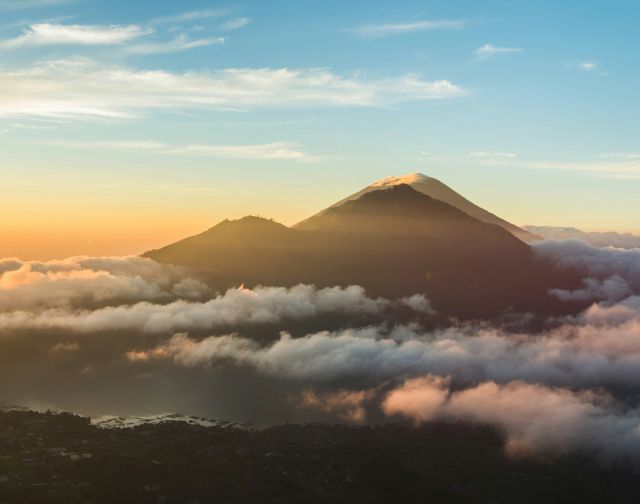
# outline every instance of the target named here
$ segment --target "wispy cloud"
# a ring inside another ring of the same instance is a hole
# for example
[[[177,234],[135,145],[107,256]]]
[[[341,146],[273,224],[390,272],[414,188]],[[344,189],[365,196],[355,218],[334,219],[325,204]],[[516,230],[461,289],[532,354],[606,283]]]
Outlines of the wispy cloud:
[[[325,69],[306,69],[234,68],[216,71],[191,71],[184,73],[176,73],[163,70],[141,70],[110,66],[105,68],[87,58],[47,62],[15,70],[0,69],[0,117],[97,118],[132,118],[151,110],[247,110],[269,107],[317,107],[322,106],[345,107],[366,107],[387,106],[408,101],[438,100],[462,96],[467,93],[463,88],[447,80],[427,81],[415,75],[404,75],[392,78],[378,79],[339,75]]]
[[[568,68],[576,70],[587,73],[596,74],[594,75],[604,76],[609,75],[607,71],[602,69],[600,62],[593,60],[587,60],[583,61],[572,62],[568,64]]]
[[[47,143],[53,146],[78,149],[123,150],[142,151],[151,153],[213,157],[220,158],[254,160],[284,160],[307,161],[312,158],[296,144],[291,142],[276,142],[264,144],[234,145],[195,144],[179,145],[172,145],[154,141],[144,140],[142,141],[100,141],[94,142],[60,141]]]
[[[197,10],[185,12],[178,14],[155,18],[149,22],[152,24],[167,24],[194,21],[226,16],[230,13],[230,9],[205,9],[201,10]]]
[[[611,159],[607,160],[603,159],[595,161],[550,161],[532,162],[527,164],[528,167],[538,169],[573,171],[589,173],[614,178],[640,178],[640,159],[633,158],[621,159]]]
[[[137,54],[144,55],[155,54],[172,53],[179,52],[196,48],[214,45],[224,44],[226,38],[220,37],[190,40],[186,35],[180,35],[167,42],[160,42],[140,44],[133,45],[126,49],[129,54]]]
[[[77,1],[78,0],[0,0],[0,11],[9,11],[51,6],[67,4]]]
[[[486,60],[499,55],[509,54],[516,53],[520,53],[524,52],[524,49],[516,47],[498,47],[488,43],[476,49],[473,53],[475,56],[476,60]]]
[[[511,159],[516,158],[517,154],[509,152],[503,152],[481,151],[473,151],[469,153],[469,157],[476,158],[490,158]]]
[[[222,24],[221,28],[224,30],[230,31],[238,29],[248,25],[252,22],[252,19],[245,17],[241,17],[235,18],[229,20]]]
[[[512,152],[481,151],[473,151],[468,154],[468,157],[478,162],[483,165],[491,166],[495,166],[509,164],[513,162],[517,158],[517,154]]]
[[[465,20],[423,20],[419,21],[400,23],[368,24],[346,30],[357,36],[365,38],[377,38],[416,32],[443,30],[461,29],[465,27],[467,23]]]
[[[7,49],[28,46],[57,45],[111,45],[120,44],[152,32],[148,29],[144,29],[136,25],[112,25],[108,26],[90,25],[66,25],[46,23],[32,25],[25,30],[23,34],[17,37],[0,41],[0,49]]]

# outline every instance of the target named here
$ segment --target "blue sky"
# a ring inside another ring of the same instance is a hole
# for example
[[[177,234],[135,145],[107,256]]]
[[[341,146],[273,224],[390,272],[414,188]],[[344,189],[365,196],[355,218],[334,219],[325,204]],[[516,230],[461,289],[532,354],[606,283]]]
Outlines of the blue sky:
[[[438,178],[480,205],[518,224],[568,225],[590,230],[639,231],[640,198],[639,89],[640,5],[637,1],[459,1],[337,2],[261,1],[233,2],[0,0],[0,171],[5,192],[0,207],[6,218],[0,229],[6,237],[0,253],[32,253],[19,244],[62,237],[61,253],[133,253],[210,226],[223,218],[259,213],[290,224],[381,177],[419,171]]]

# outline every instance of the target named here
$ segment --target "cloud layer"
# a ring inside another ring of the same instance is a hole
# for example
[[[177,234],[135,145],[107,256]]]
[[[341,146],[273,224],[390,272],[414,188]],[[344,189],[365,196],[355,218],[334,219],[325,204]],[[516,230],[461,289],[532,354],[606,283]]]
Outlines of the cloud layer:
[[[585,285],[574,291],[552,291],[560,308],[578,301],[588,308],[579,313],[568,309],[567,315],[543,318],[530,314],[514,314],[495,320],[458,322],[435,313],[421,294],[398,300],[372,299],[358,286],[317,289],[312,286],[236,288],[217,294],[187,272],[139,258],[78,258],[48,262],[0,261],[0,397],[27,402],[33,400],[99,414],[148,413],[174,410],[239,420],[275,422],[322,419],[359,423],[408,419],[413,422],[454,421],[487,424],[502,432],[509,455],[556,457],[579,451],[603,458],[628,457],[638,461],[640,423],[635,392],[640,385],[640,259],[637,250],[598,248],[579,241],[549,241],[536,244],[533,253],[553,267],[581,272]]]

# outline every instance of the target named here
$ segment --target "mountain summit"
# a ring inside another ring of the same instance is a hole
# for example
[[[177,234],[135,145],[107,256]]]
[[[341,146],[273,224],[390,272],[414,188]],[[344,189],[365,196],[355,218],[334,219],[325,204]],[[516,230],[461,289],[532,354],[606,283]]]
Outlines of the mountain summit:
[[[440,181],[436,179],[420,173],[413,173],[400,176],[393,176],[378,180],[361,190],[341,200],[315,215],[298,223],[293,227],[304,230],[310,230],[317,229],[322,216],[328,211],[349,201],[355,200],[368,193],[401,185],[407,185],[419,192],[454,207],[483,222],[498,225],[523,241],[528,242],[535,241],[539,237],[514,225],[471,202]]]
[[[387,184],[378,190],[366,191],[309,219],[306,226],[291,228],[262,218],[248,217],[235,221],[224,221],[201,234],[144,254],[156,261],[188,266],[215,289],[221,290],[242,284],[251,287],[258,285],[294,286],[300,283],[314,284],[318,287],[362,285],[370,295],[394,298],[422,293],[429,297],[439,312],[462,317],[495,316],[510,308],[527,308],[532,300],[545,300],[548,286],[536,269],[530,248],[500,226],[483,222],[461,210],[416,190],[411,185],[399,182]]]

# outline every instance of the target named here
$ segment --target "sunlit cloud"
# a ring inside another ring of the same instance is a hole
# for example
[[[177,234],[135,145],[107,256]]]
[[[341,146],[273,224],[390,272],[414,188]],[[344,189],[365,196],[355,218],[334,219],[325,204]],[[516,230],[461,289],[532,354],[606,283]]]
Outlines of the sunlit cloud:
[[[499,165],[508,164],[512,162],[517,158],[517,154],[510,152],[481,151],[480,151],[473,151],[468,154],[468,157],[474,160],[479,162],[484,165]]]
[[[528,167],[536,169],[552,170],[571,171],[582,172],[602,175],[612,177],[640,177],[640,161],[634,158],[628,159],[617,160],[613,159],[609,160],[587,161],[551,161],[531,162],[527,163]]]
[[[586,60],[582,61],[575,61],[567,64],[568,68],[582,72],[600,76],[604,76],[609,75],[607,71],[603,69],[600,62],[596,60]]]
[[[475,422],[499,428],[505,435],[505,450],[508,455],[516,457],[535,455],[558,456],[577,451],[585,452],[605,458],[632,456],[636,459],[640,445],[640,436],[637,428],[640,416],[637,410],[626,410],[615,403],[607,394],[590,390],[577,392],[521,382],[513,382],[506,385],[499,385],[493,382],[485,382],[474,387],[457,391],[450,391],[447,382],[436,376],[427,376],[408,380],[402,385],[389,393],[382,405],[383,410],[389,415],[403,415],[419,423],[440,419]]]
[[[225,44],[225,37],[220,37],[190,40],[186,35],[180,35],[167,42],[159,42],[133,45],[126,49],[126,53],[142,55],[158,54],[173,53],[207,46]]]
[[[66,25],[47,23],[34,24],[25,30],[23,34],[17,37],[0,41],[0,49],[8,49],[29,46],[58,45],[112,45],[121,44],[141,36],[151,33],[151,30],[142,28],[137,25],[112,25],[108,26],[88,25]]]
[[[228,9],[205,9],[201,10],[197,10],[184,12],[179,14],[166,16],[155,18],[150,21],[151,24],[167,24],[201,20],[225,16],[229,14],[230,10]]]
[[[58,141],[47,144],[54,146],[79,149],[123,150],[140,151],[165,155],[167,154],[201,156],[234,159],[259,160],[295,160],[300,161],[313,159],[312,157],[300,149],[294,142],[276,142],[265,144],[241,145],[222,145],[200,144],[173,145],[152,141],[99,141],[89,142],[67,141]]]
[[[232,68],[214,71],[192,71],[177,73],[164,70],[142,70],[113,66],[106,67],[88,59],[76,58],[41,63],[25,68],[0,70],[0,87],[5,90],[0,97],[0,117],[97,118],[133,118],[152,110],[248,110],[273,107],[382,107],[408,101],[437,100],[465,96],[465,89],[447,80],[426,81],[412,74],[382,79],[370,79],[360,76],[342,76],[325,69],[253,68]]]
[[[245,17],[235,18],[231,19],[223,24],[221,28],[225,30],[230,31],[238,29],[248,25],[252,22],[252,19]]]

